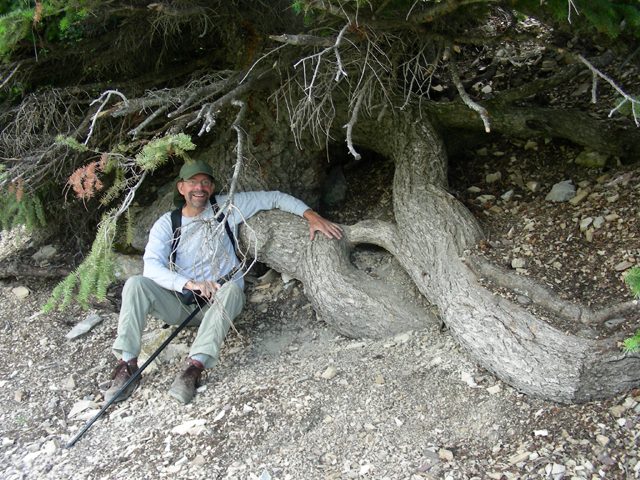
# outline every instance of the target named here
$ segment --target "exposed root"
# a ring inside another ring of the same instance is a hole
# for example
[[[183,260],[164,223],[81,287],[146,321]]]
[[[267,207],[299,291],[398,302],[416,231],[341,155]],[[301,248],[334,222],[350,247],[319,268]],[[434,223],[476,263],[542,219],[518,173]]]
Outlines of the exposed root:
[[[474,255],[465,258],[466,265],[479,277],[485,277],[497,285],[511,290],[519,294],[526,296],[538,305],[568,320],[581,322],[585,324],[591,324],[602,323],[617,315],[640,308],[640,303],[636,301],[629,301],[597,310],[563,299],[552,290],[543,286],[535,281],[496,265],[478,256]]]

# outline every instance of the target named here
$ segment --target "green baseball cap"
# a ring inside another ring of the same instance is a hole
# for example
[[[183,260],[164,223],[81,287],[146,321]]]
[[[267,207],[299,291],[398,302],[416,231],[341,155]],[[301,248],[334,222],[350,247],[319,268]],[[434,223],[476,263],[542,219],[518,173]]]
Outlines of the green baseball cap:
[[[175,206],[180,208],[183,207],[186,203],[183,196],[179,192],[177,188],[177,183],[190,178],[198,174],[205,174],[211,177],[214,187],[212,195],[216,195],[220,193],[222,186],[216,180],[213,175],[212,167],[207,163],[203,161],[196,161],[192,163],[185,163],[182,167],[179,174],[179,179],[176,183],[174,194],[173,202]]]

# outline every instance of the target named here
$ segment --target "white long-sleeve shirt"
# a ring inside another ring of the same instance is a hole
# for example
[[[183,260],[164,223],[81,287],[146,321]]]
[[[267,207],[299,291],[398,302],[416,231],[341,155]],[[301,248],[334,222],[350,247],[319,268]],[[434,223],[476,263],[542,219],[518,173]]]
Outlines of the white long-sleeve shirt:
[[[176,254],[175,272],[169,268],[173,236],[171,217],[171,212],[166,213],[158,219],[151,229],[143,258],[144,262],[143,275],[153,280],[165,289],[183,292],[185,284],[190,280],[195,282],[215,281],[230,273],[239,263],[224,224],[219,224],[209,202],[207,208],[197,217],[182,217],[181,235]],[[261,210],[278,209],[301,216],[309,207],[301,201],[289,195],[276,191],[266,192],[240,192],[234,195],[234,206],[227,219],[233,233],[237,237],[238,225]],[[214,198],[221,206],[228,197],[225,195],[219,195]],[[240,287],[245,286],[239,271],[237,276]]]

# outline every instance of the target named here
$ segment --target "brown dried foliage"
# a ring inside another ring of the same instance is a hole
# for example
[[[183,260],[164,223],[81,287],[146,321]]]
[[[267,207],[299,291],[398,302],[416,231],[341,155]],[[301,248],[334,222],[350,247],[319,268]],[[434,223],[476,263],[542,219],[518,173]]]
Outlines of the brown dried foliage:
[[[75,192],[77,197],[86,200],[94,196],[96,191],[102,189],[103,184],[99,179],[96,173],[96,169],[101,170],[104,165],[103,161],[99,162],[92,162],[77,169],[69,178],[67,183]]]

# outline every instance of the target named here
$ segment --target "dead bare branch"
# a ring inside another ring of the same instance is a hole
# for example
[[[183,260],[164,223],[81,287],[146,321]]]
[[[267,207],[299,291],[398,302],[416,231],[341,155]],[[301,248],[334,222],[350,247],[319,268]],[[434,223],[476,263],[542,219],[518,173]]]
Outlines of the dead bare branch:
[[[284,34],[280,35],[272,35],[268,37],[275,41],[292,45],[301,46],[330,47],[334,45],[336,41],[336,39],[332,37],[319,37],[311,35],[295,35]]]
[[[352,136],[353,128],[357,120],[359,111],[365,94],[365,87],[360,92],[356,98],[356,102],[353,108],[351,117],[349,121],[343,128],[346,128],[346,141],[349,152],[351,153],[355,160],[361,160],[361,155],[357,153],[353,146]]]
[[[258,74],[245,83],[240,85],[217,100],[215,102],[203,105],[199,112],[197,117],[188,124],[188,126],[193,125],[203,118],[204,120],[202,127],[198,134],[200,137],[204,132],[209,132],[216,122],[216,118],[220,109],[225,105],[230,103],[254,87],[254,85],[259,77]]]
[[[640,126],[640,122],[639,118],[640,114],[640,100],[637,99],[628,94],[617,85],[614,80],[609,77],[582,56],[581,54],[575,55],[581,62],[587,66],[592,73],[592,103],[597,103],[597,79],[600,78],[604,79],[610,85],[623,97],[622,101],[610,111],[609,116],[610,118],[623,107],[627,102],[631,103],[631,110],[636,126]]]
[[[94,128],[102,110],[109,101],[112,95],[117,95],[123,100],[125,104],[128,102],[127,98],[120,92],[116,90],[107,90],[97,99],[92,102],[90,105],[99,104],[98,110],[95,113],[86,138],[83,145],[87,145],[93,133]]]
[[[4,86],[8,83],[18,70],[21,64],[19,63],[18,63],[11,73],[3,80],[2,84],[0,84],[0,89],[4,88]]]
[[[532,95],[536,93],[550,89],[567,82],[578,74],[583,67],[577,61],[556,73],[550,77],[537,80],[516,88],[500,92],[495,93],[493,99],[497,102],[503,104],[507,104]],[[601,56],[590,60],[590,62],[594,67],[601,68],[611,63],[615,57],[610,51]]]
[[[454,56],[451,56],[449,63],[452,80],[456,87],[464,103],[471,109],[477,112],[480,116],[483,122],[486,132],[490,133],[490,125],[488,115],[488,113],[485,108],[473,101],[466,92],[458,74],[457,67]]]

